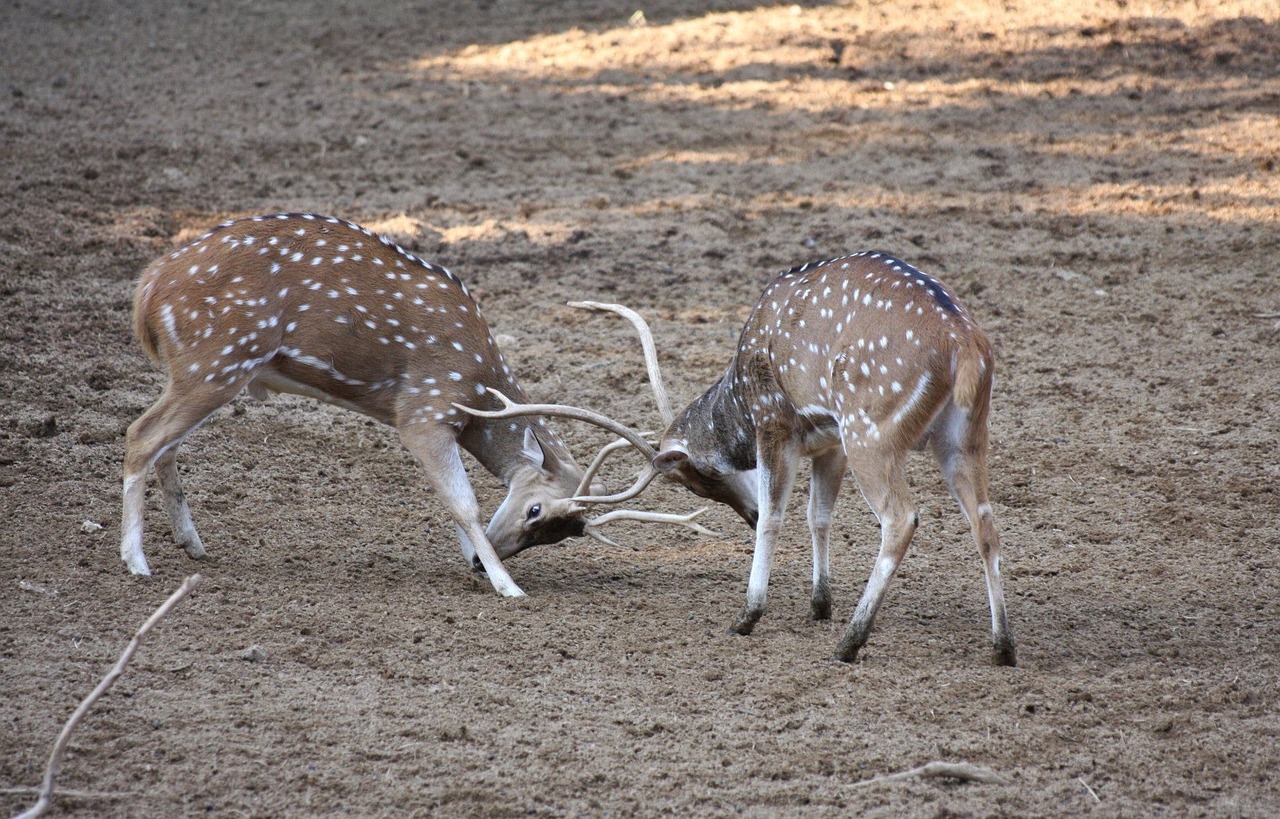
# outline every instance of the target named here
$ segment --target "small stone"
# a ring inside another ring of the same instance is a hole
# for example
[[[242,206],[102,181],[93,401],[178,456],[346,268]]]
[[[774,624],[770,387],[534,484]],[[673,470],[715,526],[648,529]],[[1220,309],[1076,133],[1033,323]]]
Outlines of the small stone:
[[[254,644],[241,653],[241,659],[254,663],[264,662],[268,655],[266,650],[260,645]]]

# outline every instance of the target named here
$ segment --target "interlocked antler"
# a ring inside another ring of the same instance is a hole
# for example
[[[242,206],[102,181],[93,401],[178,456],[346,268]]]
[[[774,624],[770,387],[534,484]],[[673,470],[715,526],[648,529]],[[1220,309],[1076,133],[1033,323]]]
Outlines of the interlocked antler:
[[[584,472],[577,488],[574,493],[574,497],[589,495],[591,482],[609,455],[621,449],[629,448],[633,445],[627,439],[619,439],[602,448]],[[649,432],[641,432],[641,436],[648,436]]]
[[[639,336],[644,353],[648,373],[664,428],[669,428],[674,417],[665,388],[657,358],[656,349],[651,330],[644,318],[630,308],[617,304],[584,301],[580,302],[569,302],[567,306],[592,310],[612,312],[627,318],[634,326]]]
[[[651,461],[658,453],[645,439],[641,433],[599,413],[585,409],[566,405],[548,404],[522,404],[514,402],[498,390],[491,387],[486,390],[504,404],[503,408],[498,410],[482,410],[455,403],[454,407],[473,416],[488,418],[507,418],[538,415],[544,415],[582,420],[605,429],[618,435],[644,455],[649,462],[631,488],[622,492],[606,496],[582,495],[580,486],[578,495],[571,499],[575,502],[585,504],[605,504],[622,502],[638,496],[658,474]],[[598,465],[593,462],[592,466],[598,470]]]
[[[535,415],[545,415],[586,421],[619,435],[621,439],[604,446],[586,470],[572,501],[583,504],[605,504],[623,502],[640,494],[658,474],[652,463],[657,451],[644,439],[644,434],[591,410],[566,405],[546,404],[521,404],[513,401],[496,389],[490,387],[487,391],[503,403],[503,408],[498,410],[482,410],[455,403],[456,408],[471,415],[487,418],[506,418]],[[632,446],[644,454],[649,463],[630,489],[613,495],[599,496],[588,494],[591,480],[610,453]],[[615,542],[600,534],[598,527],[608,523],[623,520],[680,525],[697,533],[715,537],[719,534],[700,525],[694,520],[708,510],[704,508],[685,515],[631,510],[613,510],[586,521],[586,534],[607,545],[618,546]]]

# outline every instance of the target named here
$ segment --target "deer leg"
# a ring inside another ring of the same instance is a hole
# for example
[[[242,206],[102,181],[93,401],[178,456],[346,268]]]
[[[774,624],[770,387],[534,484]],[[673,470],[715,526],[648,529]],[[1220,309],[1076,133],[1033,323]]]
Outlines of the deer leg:
[[[756,527],[756,539],[745,607],[729,630],[740,635],[749,635],[764,613],[768,586],[777,539],[783,525],[786,503],[792,491],[799,458],[796,446],[789,441],[770,440],[762,431],[758,445],[758,519]]]
[[[475,557],[479,559],[496,591],[506,597],[522,597],[524,593],[510,576],[487,537],[480,521],[478,504],[461,459],[456,439],[448,427],[435,427],[423,432],[410,427],[400,429],[402,440],[423,466],[431,484],[457,525],[465,554],[468,543],[473,548]]]
[[[940,433],[934,436],[934,451],[949,487],[970,525],[973,538],[982,558],[992,624],[993,648],[992,660],[995,665],[1016,666],[1015,642],[1008,624],[1000,571],[1000,547],[992,510],[988,497],[986,457],[986,429],[973,429],[968,414],[962,409],[950,406],[943,417]]]
[[[172,383],[160,397],[127,431],[123,476],[123,492],[121,556],[133,574],[150,575],[150,570],[142,548],[143,516],[147,471],[163,457],[167,460],[159,469],[161,483],[175,528],[189,555],[196,557],[204,554],[184,500],[171,502],[166,482],[171,481],[176,489],[176,450],[183,439],[202,424],[210,415],[234,396],[238,389],[228,385],[221,389],[184,389],[180,398]],[[193,551],[191,543],[183,538],[175,512],[185,513],[185,522],[199,549],[199,554]]]
[[[192,520],[190,509],[181,486],[177,465],[177,447],[174,446],[162,453],[155,462],[155,467],[161,488],[165,506],[170,518],[175,538],[185,549],[189,557],[196,559],[205,558],[206,552]]]
[[[836,659],[845,662],[855,662],[858,653],[868,640],[876,614],[882,602],[886,590],[907,550],[918,524],[918,517],[903,471],[905,453],[888,450],[859,448],[851,458],[853,471],[863,495],[881,524],[881,542],[877,558],[866,587],[836,652]],[[846,441],[846,449],[852,449]]]
[[[811,618],[815,620],[829,620],[831,615],[831,603],[829,577],[829,536],[833,511],[847,467],[847,460],[839,447],[834,447],[813,458],[812,465],[808,511],[808,521],[812,538],[813,566],[813,581],[811,603]]]

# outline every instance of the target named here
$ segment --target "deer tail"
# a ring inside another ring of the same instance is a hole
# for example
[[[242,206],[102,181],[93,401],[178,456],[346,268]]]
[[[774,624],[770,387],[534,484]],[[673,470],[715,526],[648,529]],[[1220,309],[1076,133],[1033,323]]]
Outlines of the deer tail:
[[[149,320],[149,301],[152,287],[150,278],[144,273],[137,286],[134,297],[133,312],[133,331],[144,351],[151,360],[157,363],[162,363],[162,358],[160,354],[155,332]]]
[[[982,334],[973,333],[964,341],[956,352],[954,382],[952,399],[955,404],[973,414],[977,411],[984,411],[989,405],[994,373],[994,356],[989,342]]]

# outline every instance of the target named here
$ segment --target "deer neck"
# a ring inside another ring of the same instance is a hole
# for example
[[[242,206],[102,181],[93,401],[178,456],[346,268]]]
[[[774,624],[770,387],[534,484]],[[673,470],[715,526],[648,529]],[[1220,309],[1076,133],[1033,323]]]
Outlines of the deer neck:
[[[755,426],[736,384],[738,380],[735,368],[731,367],[720,380],[713,385],[682,414],[673,430],[675,436],[685,441],[689,451],[714,452],[719,454],[727,466],[740,471],[756,468]]]
[[[459,445],[472,454],[483,467],[509,487],[519,472],[535,468],[523,455],[526,430],[532,428],[548,455],[547,468],[572,493],[582,473],[567,446],[540,416],[497,419],[472,417],[459,437]],[[496,399],[489,398],[481,403],[480,409],[499,409]],[[510,397],[521,402],[528,401],[518,386]]]

